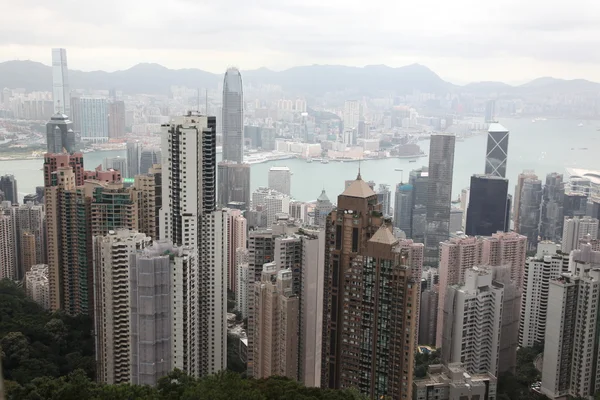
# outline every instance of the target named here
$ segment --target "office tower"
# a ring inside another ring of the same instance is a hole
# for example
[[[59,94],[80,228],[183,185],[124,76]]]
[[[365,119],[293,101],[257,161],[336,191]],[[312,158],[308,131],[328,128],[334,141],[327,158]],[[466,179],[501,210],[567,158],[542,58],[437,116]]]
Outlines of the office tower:
[[[10,210],[3,212],[0,209],[0,280],[3,279],[17,280],[17,266],[16,241],[13,220],[10,214]]]
[[[123,177],[128,177],[127,167],[127,163],[128,165],[127,159],[119,156],[118,157],[104,158],[104,166],[105,170],[113,169],[119,171]]]
[[[535,256],[527,258],[525,266],[519,333],[519,346],[524,347],[531,347],[537,344],[543,343],[545,335],[548,313],[548,294],[550,282],[558,278],[564,273],[568,272],[569,262],[569,254],[557,253],[561,247],[552,242],[540,242]]]
[[[138,230],[156,240],[160,239],[160,210],[162,206],[162,170],[160,164],[155,164],[148,173],[136,175],[135,178],[132,193],[132,199],[137,202],[138,213]]]
[[[132,195],[130,190],[123,188],[123,184],[119,182],[111,183],[103,183],[86,181],[85,186],[90,188],[86,190],[87,196],[91,196],[91,207],[90,211],[92,236],[102,236],[107,234],[111,231],[119,229],[125,229],[137,231],[139,226],[138,221],[139,216],[138,211],[138,203],[132,199]]]
[[[321,228],[325,228],[326,224],[327,218],[330,213],[334,208],[325,191],[325,189],[323,189],[317,200],[315,207],[315,225]]]
[[[235,293],[237,289],[237,281],[238,275],[236,270],[238,263],[236,257],[237,257],[238,249],[246,249],[247,243],[247,222],[240,210],[227,209],[228,219],[227,229],[228,251],[228,260],[227,265],[228,277],[228,289]]]
[[[139,164],[139,174],[145,174],[156,164],[161,164],[161,151],[157,148],[151,147],[141,149]]]
[[[114,139],[120,139],[124,137],[126,132],[125,125],[125,103],[122,101],[113,101],[108,104],[108,128],[109,138]]]
[[[428,167],[423,167],[421,168],[410,172],[409,183],[412,187],[412,200],[411,223],[411,236],[416,242],[425,243],[425,236],[427,225],[427,211],[429,178]]]
[[[44,207],[30,202],[23,205],[12,207],[12,212],[18,252],[18,275],[19,279],[23,279],[26,273],[32,265],[40,264],[44,264],[46,260],[45,218]]]
[[[412,379],[413,351],[416,334],[416,320],[407,320],[408,314],[416,314],[418,287],[412,276],[412,272],[405,262],[406,252],[394,250],[398,242],[384,223],[375,192],[359,176],[338,198],[338,208],[329,215],[327,226],[327,236],[332,238],[326,242],[325,263],[325,282],[322,356],[323,360],[321,386],[332,388],[354,387],[371,396],[389,395],[398,399],[404,395],[410,398],[410,383]],[[383,288],[382,280],[389,279],[390,273],[398,277],[376,296],[374,291],[364,292],[369,299],[349,294],[361,292],[371,286]],[[398,312],[390,315],[382,312],[383,304],[388,301],[397,305]],[[379,347],[382,342],[379,335],[390,335],[384,349]],[[362,332],[366,335],[377,334],[376,338],[358,337],[352,332]],[[372,324],[385,324],[387,329],[378,331],[372,328]],[[395,337],[396,328],[404,327],[401,338]],[[380,361],[385,371],[372,364],[374,360]],[[350,362],[351,352],[362,362]],[[356,254],[363,256],[353,263],[350,257]],[[357,275],[357,279],[348,280],[348,285],[343,284],[351,275]],[[372,345],[361,349],[361,343],[368,343]],[[409,383],[408,387],[400,387],[402,381]],[[362,319],[362,315],[370,315],[373,319]],[[404,336],[405,329],[413,334]],[[382,385],[375,386],[375,381],[381,381]],[[405,345],[410,350],[405,353]]]
[[[508,180],[498,176],[488,175],[475,175],[471,176],[470,197],[467,211],[466,228],[466,234],[472,236],[489,236],[499,231],[508,231],[510,209],[508,201]]]
[[[507,159],[509,135],[509,131],[498,123],[491,123],[488,130],[487,145],[485,168],[485,174],[498,177],[505,178],[506,176]]]
[[[470,268],[483,264],[483,241],[474,237],[463,236],[461,237],[455,237],[441,243],[438,273],[439,273],[438,306],[436,334],[436,347],[441,347],[444,321],[444,310],[446,299],[446,291],[449,286],[455,285],[465,281],[465,272]]]
[[[77,135],[78,134],[81,133],[81,108],[80,99],[79,95],[71,95],[70,99],[71,105],[71,115],[68,115],[70,119],[73,123],[73,129]]]
[[[241,210],[246,210],[250,208],[250,200],[251,196],[250,187],[250,165],[245,163],[241,164],[223,161],[218,163],[217,169],[218,173],[217,181],[218,185],[218,203],[220,207],[228,207],[232,203],[237,204]]]
[[[162,208],[160,214],[160,237],[170,241],[179,246],[183,245],[197,251],[198,257],[197,267],[191,269],[185,281],[189,283],[182,294],[182,305],[196,311],[183,321],[181,328],[189,335],[186,340],[183,363],[186,373],[196,376],[202,376],[218,372],[226,368],[226,342],[227,262],[228,251],[227,234],[227,210],[216,210],[216,134],[215,117],[201,115],[195,112],[188,112],[187,116],[178,117],[168,124],[163,125],[162,144]]]
[[[268,187],[281,193],[290,196],[291,194],[291,173],[288,167],[279,167],[275,166],[270,168],[268,175]]]
[[[598,238],[599,223],[598,219],[587,217],[572,217],[574,218],[564,217],[564,224],[562,236],[562,242],[561,251],[567,254],[574,250],[579,248],[579,241],[587,235],[593,240]]]
[[[403,183],[399,183],[396,187],[394,206],[394,226],[404,232],[407,238],[412,238],[412,221],[413,203],[412,205],[413,197],[413,187],[411,184]]]
[[[228,68],[225,74],[223,86],[223,106],[222,110],[223,130],[223,150],[222,159],[236,163],[243,163],[243,157],[243,94],[242,81],[240,71],[236,68]]]
[[[53,87],[53,92],[54,112],[71,116],[70,94],[66,50],[61,48],[52,48],[52,65]]]
[[[495,376],[498,375],[498,366],[501,335],[503,286],[493,280],[492,271],[487,268],[474,267],[466,270],[464,284],[456,284],[448,287],[443,310],[444,326],[442,334],[442,360],[445,364],[462,362],[467,372],[471,374],[479,374],[488,372]]]
[[[108,117],[108,104],[105,98],[80,97],[81,121],[81,138],[83,141],[100,142],[107,142],[109,138]]]
[[[292,272],[288,270],[278,270],[276,263],[268,263],[263,266],[263,270],[260,282],[256,282],[253,287],[254,308],[255,312],[254,326],[255,340],[253,344],[253,367],[254,377],[259,379],[274,375],[297,379],[298,373],[298,331],[299,299],[292,291]]]
[[[584,245],[579,253],[572,255],[569,268],[571,272],[551,281],[548,296],[548,307],[552,312],[552,318],[547,318],[544,345],[541,392],[552,399],[569,396],[587,398],[592,398],[600,383],[600,377],[596,374],[599,357],[597,344],[598,330],[598,315],[600,283],[600,252],[592,251],[590,245]]]
[[[237,280],[236,285],[236,308],[241,314],[243,319],[248,318],[248,291],[250,287],[250,270],[248,260],[249,262],[249,251],[245,248],[238,248],[236,252],[236,276]]]
[[[511,278],[517,285],[519,289],[523,289],[523,273],[525,268],[525,264],[527,248],[527,237],[518,234],[514,232],[498,232],[489,237],[483,238],[483,253],[482,260],[486,265],[495,266],[509,266],[511,271]]]
[[[515,232],[520,233],[520,219],[521,209],[520,211],[522,190],[526,179],[534,180],[538,179],[537,175],[531,170],[525,170],[520,174],[518,175],[517,184],[515,187],[513,218],[513,228]]]
[[[543,189],[541,214],[540,233],[542,240],[560,241],[562,236],[563,218],[564,186],[562,174],[555,173],[551,173],[546,176],[545,185]]]
[[[0,176],[0,191],[4,193],[4,201],[8,201],[14,204],[19,204],[19,197],[17,187],[17,181],[13,175],[7,175]]]
[[[588,198],[587,194],[576,192],[567,192],[565,191],[563,199],[563,216],[567,217],[586,216],[586,209]]]
[[[289,213],[289,204],[290,200],[289,196],[280,193],[274,190],[262,187],[259,187],[256,191],[252,193],[252,207],[255,208],[261,204],[263,206],[267,216],[266,219],[266,227],[270,227],[276,220],[277,214],[285,213]]]
[[[50,153],[64,153],[62,152],[73,153],[75,150],[75,136],[73,124],[67,115],[61,114],[54,114],[46,125],[46,130],[47,152]]]
[[[137,140],[133,142],[127,142],[127,177],[132,178],[141,173],[145,173],[149,171],[140,171],[141,145]]]
[[[450,221],[449,228],[451,235],[459,233],[461,235],[464,231],[462,230],[463,212],[459,207],[452,206],[450,212]]]
[[[435,346],[437,322],[439,294],[439,275],[437,269],[428,267],[422,272],[421,287],[418,338],[418,343],[421,345]]]
[[[47,310],[50,307],[49,300],[48,271],[48,266],[44,264],[40,264],[32,266],[25,276],[24,284],[27,296],[37,303],[43,308]]]
[[[487,123],[491,123],[492,126],[496,121],[496,117],[495,119],[496,113],[496,101],[494,100],[489,100],[486,102],[485,113],[485,122]]]
[[[384,184],[380,184],[377,192],[378,200],[382,205],[382,213],[386,216],[391,216],[390,212],[391,204],[391,192],[388,185]]]
[[[460,201],[460,207],[463,211],[462,222],[462,230],[465,231],[466,229],[466,221],[470,195],[470,188],[465,188],[461,190]],[[509,215],[510,217],[510,212]]]
[[[449,225],[452,189],[453,168],[454,160],[455,136],[450,134],[432,134],[430,142],[430,150],[428,174],[427,223],[425,238],[425,262],[430,265],[434,266],[438,264],[439,248],[439,244],[449,238]]]
[[[346,100],[344,106],[344,116],[343,118],[344,130],[350,130],[357,129],[358,125],[362,112],[361,108],[362,108],[359,100]]]
[[[414,399],[423,400],[466,400],[470,399],[487,400],[495,400],[497,391],[497,378],[489,372],[481,374],[469,374],[461,363],[452,363],[447,365],[440,364],[428,366],[427,377],[420,379],[415,379],[413,386]]]
[[[316,213],[316,208],[317,206],[316,203],[313,210],[314,214],[310,215],[310,209],[314,207],[309,203],[293,200],[291,200],[289,204],[289,217],[299,222],[302,222],[311,225],[315,225]]]
[[[536,178],[524,178],[521,188],[520,195],[518,230],[515,231],[528,237],[528,250],[532,252],[536,248],[539,236],[540,216],[540,211],[542,200],[542,186],[541,181]]]
[[[151,239],[144,234],[133,231],[124,229],[115,231],[109,231],[107,235],[94,236],[94,246],[93,267],[95,306],[94,314],[95,324],[95,344],[97,380],[105,384],[114,384],[129,383],[131,379],[131,334],[132,322],[130,316],[130,296],[131,292],[129,272],[130,266],[130,257],[137,251],[150,245]]]

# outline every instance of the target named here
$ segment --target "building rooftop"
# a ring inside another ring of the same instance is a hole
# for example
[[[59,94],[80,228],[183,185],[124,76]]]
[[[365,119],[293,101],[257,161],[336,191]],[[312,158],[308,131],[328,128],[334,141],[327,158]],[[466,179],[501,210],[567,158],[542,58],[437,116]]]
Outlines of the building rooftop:
[[[317,201],[329,201],[329,199],[326,193],[324,188],[321,193],[317,199]]]
[[[290,170],[289,167],[281,166],[274,166],[270,168],[270,171],[288,171]]]
[[[498,132],[505,133],[510,132],[505,127],[498,123],[491,123],[489,127],[488,132]]]
[[[575,168],[567,168],[567,172],[570,176],[570,179],[577,178],[581,178],[589,180],[592,184],[600,184],[600,171],[594,170],[583,169]]]
[[[371,238],[369,241],[370,242],[393,245],[397,243],[399,239],[397,239],[386,225],[382,225],[377,231]]]
[[[367,198],[376,195],[376,194],[367,183],[363,181],[359,173],[356,180],[351,183],[342,194],[342,196],[354,197],[363,198]]]

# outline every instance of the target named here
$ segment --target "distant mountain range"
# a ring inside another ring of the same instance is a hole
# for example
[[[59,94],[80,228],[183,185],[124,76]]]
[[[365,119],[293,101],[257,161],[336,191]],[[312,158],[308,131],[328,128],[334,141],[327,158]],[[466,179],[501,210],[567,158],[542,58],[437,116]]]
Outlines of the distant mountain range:
[[[458,86],[444,80],[428,68],[418,63],[396,68],[381,65],[367,66],[363,68],[332,65],[317,65],[296,67],[278,72],[263,68],[241,72],[245,84],[268,84],[279,85],[287,92],[300,95],[319,95],[329,92],[346,91],[350,93],[371,94],[383,91],[400,94],[411,93],[415,90],[431,93],[466,92],[481,94],[571,93],[590,92],[600,92],[600,84],[582,79],[566,80],[551,78],[539,78],[523,85],[513,86],[499,82],[481,82]],[[112,72],[68,70],[71,89],[108,89],[115,88],[129,94],[143,93],[152,94],[168,94],[172,85],[178,85],[195,88],[217,87],[223,76],[198,69],[186,69],[172,70],[158,64],[141,63],[126,70]],[[0,88],[23,88],[29,91],[52,91],[52,76],[51,67],[38,62],[28,61],[7,61],[0,64]]]

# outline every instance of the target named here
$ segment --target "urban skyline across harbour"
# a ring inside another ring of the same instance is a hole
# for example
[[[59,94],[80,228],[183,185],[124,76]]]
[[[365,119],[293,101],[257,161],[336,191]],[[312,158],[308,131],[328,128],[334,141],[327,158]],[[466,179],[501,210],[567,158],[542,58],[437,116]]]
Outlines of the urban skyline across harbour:
[[[597,161],[593,149],[600,137],[596,124],[592,122],[577,126],[582,122],[577,120],[555,119],[534,123],[527,119],[512,119],[506,118],[499,122],[510,131],[507,172],[506,176],[509,181],[509,193],[513,192],[518,174],[524,170],[534,170],[540,178],[551,172],[566,173],[566,168],[578,168],[597,169]],[[315,200],[323,188],[333,200],[344,190],[344,181],[355,178],[358,166],[357,162],[308,163],[300,158],[251,165],[251,191],[262,186],[267,186],[269,169],[274,166],[288,166],[292,172],[291,193],[294,198],[301,201],[310,201]],[[483,134],[456,142],[454,166],[452,198],[456,199],[462,189],[469,186],[471,175],[484,173],[485,164],[485,153],[487,137]],[[392,158],[380,160],[371,160],[360,163],[363,178],[379,184],[387,184],[393,186],[402,181],[407,182],[410,171],[427,165],[429,157],[422,157],[413,162],[409,159]],[[43,179],[40,169],[43,163],[43,159],[21,160],[0,161],[0,173],[5,174],[13,174],[19,183],[19,197],[35,192],[35,187],[43,185]],[[126,150],[84,153],[84,165],[89,169],[101,164],[106,157],[126,157]],[[425,154],[429,154],[429,141],[420,141],[419,145]],[[569,141],[565,147],[566,137]],[[220,153],[216,160],[220,161]]]

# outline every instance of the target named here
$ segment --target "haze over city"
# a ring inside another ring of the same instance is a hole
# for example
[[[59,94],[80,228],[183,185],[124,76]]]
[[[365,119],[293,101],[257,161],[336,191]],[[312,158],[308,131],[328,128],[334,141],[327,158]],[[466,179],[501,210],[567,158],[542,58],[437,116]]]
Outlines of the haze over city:
[[[47,63],[47,48],[52,47],[69,47],[69,67],[76,70],[123,70],[141,62],[153,62],[172,68],[198,68],[218,73],[233,65],[245,70],[263,67],[279,70],[301,65],[322,64],[358,66],[383,64],[395,67],[415,63],[426,65],[445,79],[458,84],[476,81],[500,81],[518,83],[544,76],[569,79],[581,78],[600,81],[600,57],[592,49],[599,47],[600,3],[588,0],[577,0],[569,2],[519,1],[485,2],[470,0],[447,2],[428,0],[409,3],[381,0],[371,2],[334,0],[323,3],[315,0],[278,2],[270,0],[251,2],[231,0],[217,2],[177,0],[173,1],[110,0],[103,2],[85,2],[85,7],[73,7],[73,1],[24,0],[5,4],[0,19],[0,61],[19,59]]]

